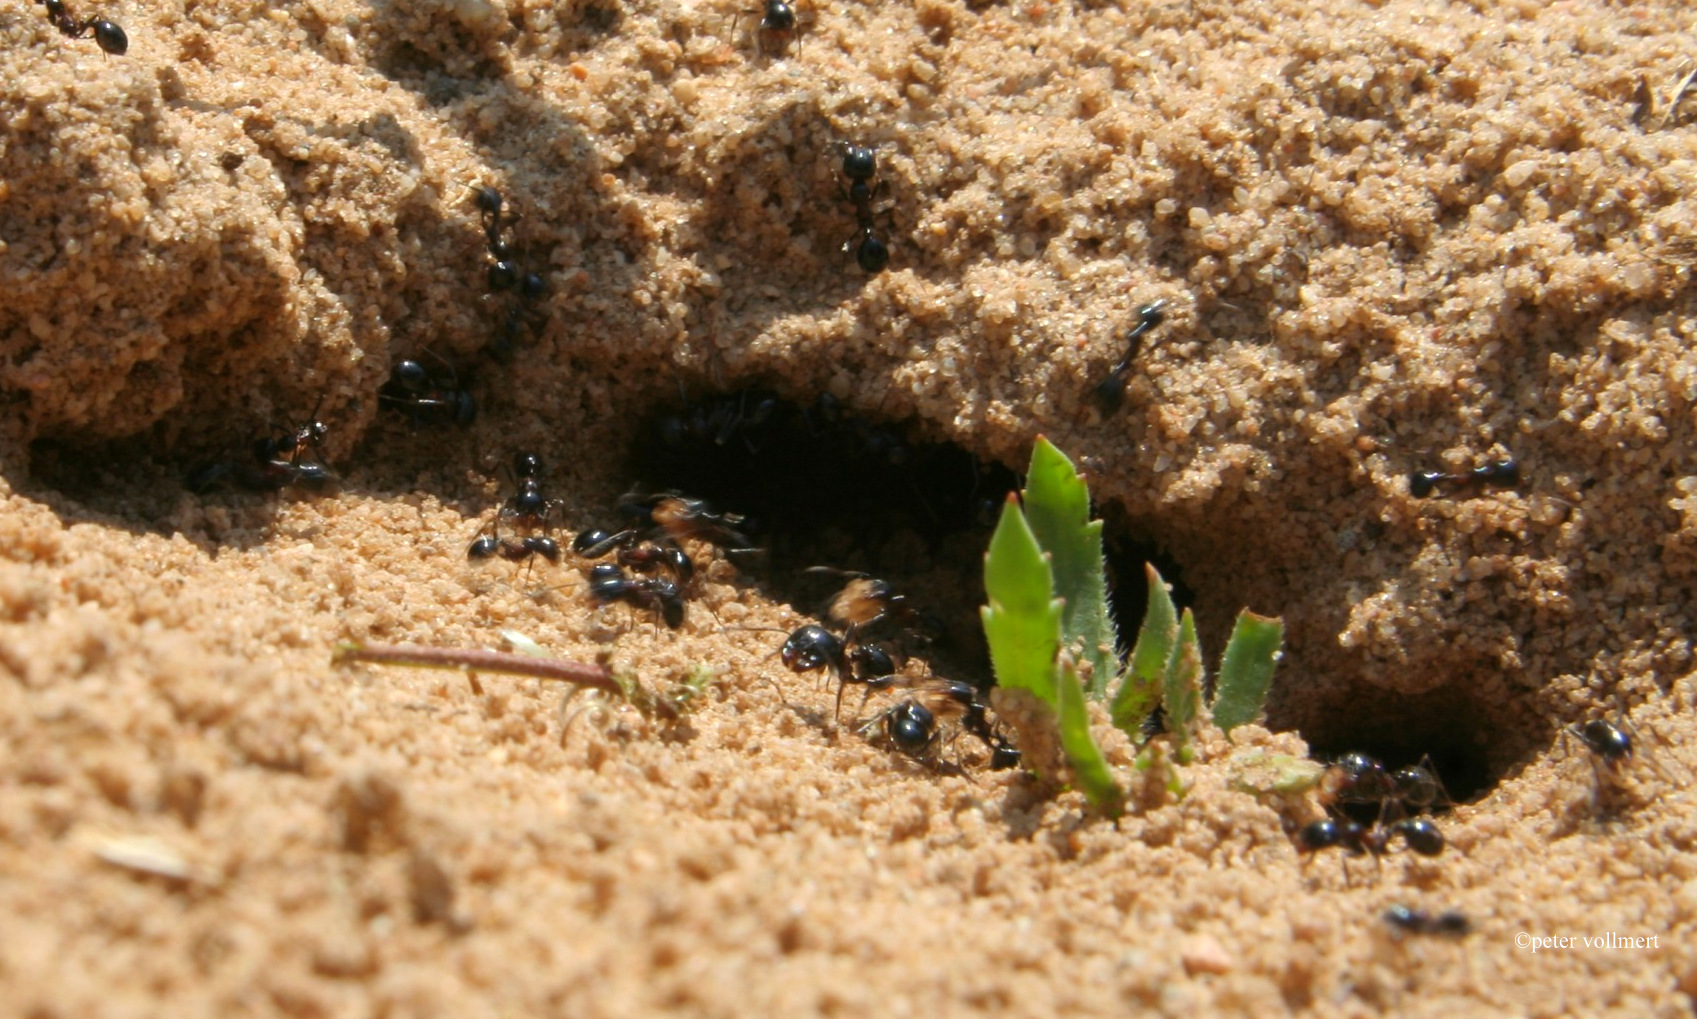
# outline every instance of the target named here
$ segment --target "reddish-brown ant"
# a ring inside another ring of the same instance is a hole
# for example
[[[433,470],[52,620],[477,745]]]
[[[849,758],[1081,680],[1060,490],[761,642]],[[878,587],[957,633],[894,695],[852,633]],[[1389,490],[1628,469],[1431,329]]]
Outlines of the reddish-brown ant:
[[[1376,804],[1380,806],[1380,820],[1413,815],[1432,808],[1442,797],[1447,805],[1448,799],[1427,755],[1419,764],[1388,771],[1379,761],[1363,753],[1353,752],[1342,755],[1322,773],[1319,785],[1319,796],[1323,804]]]
[[[703,500],[687,498],[676,493],[668,492],[648,496],[626,495],[619,508],[625,515],[646,520],[652,524],[658,533],[663,533],[675,541],[694,539],[713,544],[729,552],[751,552],[749,539],[736,529],[744,524],[744,518],[737,514],[717,513]]]

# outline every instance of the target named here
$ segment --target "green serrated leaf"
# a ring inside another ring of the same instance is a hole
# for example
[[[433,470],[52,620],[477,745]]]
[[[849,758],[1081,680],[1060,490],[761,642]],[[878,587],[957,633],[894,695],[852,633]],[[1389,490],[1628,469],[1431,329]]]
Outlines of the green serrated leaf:
[[[985,560],[985,583],[988,602],[981,612],[997,683],[1007,688],[1029,690],[1051,707],[1056,707],[1056,657],[1060,649],[1062,604],[1052,597],[1052,569],[1030,528],[1016,498],[1010,495],[993,536]]]
[[[1195,721],[1201,697],[1200,688],[1202,673],[1201,656],[1192,613],[1186,608],[1181,617],[1178,641],[1173,647],[1166,666],[1162,697],[1166,712],[1167,728],[1181,749],[1187,744],[1191,726]]]
[[[1103,556],[1102,521],[1091,519],[1088,487],[1069,459],[1045,438],[1039,437],[1034,445],[1024,492],[1024,513],[1041,548],[1050,554],[1055,593],[1063,600],[1063,644],[1070,652],[1091,666],[1087,696],[1101,700],[1117,667],[1116,652],[1117,637],[1108,602]]]
[[[1076,781],[1094,807],[1112,813],[1118,812],[1124,794],[1115,781],[1102,751],[1091,733],[1089,713],[1075,664],[1070,656],[1063,651],[1059,657],[1057,688],[1058,696],[1057,712],[1061,743]]]
[[[1282,619],[1259,616],[1246,610],[1239,615],[1221,661],[1213,712],[1214,721],[1226,733],[1237,726],[1253,721],[1261,714],[1280,652],[1283,630]]]
[[[1167,586],[1153,566],[1145,564],[1148,590],[1146,613],[1124,675],[1110,707],[1110,716],[1115,726],[1136,739],[1142,722],[1154,709],[1159,701],[1169,659],[1179,630],[1178,617]]]

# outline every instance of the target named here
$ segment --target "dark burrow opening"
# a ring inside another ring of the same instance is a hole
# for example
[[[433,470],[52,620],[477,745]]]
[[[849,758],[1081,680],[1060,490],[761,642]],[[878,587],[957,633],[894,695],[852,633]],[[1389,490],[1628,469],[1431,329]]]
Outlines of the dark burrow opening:
[[[803,406],[757,388],[662,406],[647,417],[627,458],[632,478],[644,492],[673,490],[747,517],[745,529],[762,554],[738,559],[743,572],[770,597],[818,619],[846,578],[809,568],[862,572],[888,582],[931,622],[914,652],[940,675],[986,686],[992,681],[977,611],[983,601],[982,558],[1003,501],[1022,479],[1004,464],[985,462],[960,446],[925,439],[919,423],[874,421],[854,414],[827,396]],[[1416,697],[1368,689],[1320,710],[1305,704],[1301,732],[1322,761],[1353,751],[1371,754],[1392,770],[1429,759],[1452,801],[1465,802],[1486,793],[1497,777],[1491,760],[1488,715],[1459,688],[1449,687]],[[1116,505],[1101,506],[1112,601],[1125,652],[1136,635],[1147,601],[1145,562],[1159,570],[1181,608],[1193,602],[1181,568]],[[1209,670],[1217,666],[1219,647],[1204,648]]]
[[[1373,757],[1390,769],[1422,764],[1427,757],[1453,803],[1466,803],[1480,798],[1491,790],[1499,776],[1493,764],[1489,713],[1463,690],[1452,685],[1414,696],[1381,689],[1357,689],[1346,703],[1327,704],[1312,716],[1322,720],[1300,728],[1316,759],[1329,762],[1346,753],[1361,752]]]
[[[628,456],[631,475],[644,492],[674,490],[747,518],[743,528],[762,553],[737,559],[739,568],[769,596],[813,618],[823,618],[831,598],[848,580],[837,571],[863,573],[890,583],[926,621],[901,638],[940,675],[987,687],[992,679],[978,613],[983,601],[983,555],[1007,494],[1018,489],[1022,478],[1004,464],[984,461],[956,444],[926,440],[917,422],[879,422],[852,413],[826,395],[804,406],[765,390],[751,389],[665,406],[648,416]],[[1181,579],[1175,565],[1130,531],[1122,515],[1109,523],[1107,549],[1116,611],[1122,620],[1140,621],[1146,597],[1143,562],[1153,557],[1167,580]]]

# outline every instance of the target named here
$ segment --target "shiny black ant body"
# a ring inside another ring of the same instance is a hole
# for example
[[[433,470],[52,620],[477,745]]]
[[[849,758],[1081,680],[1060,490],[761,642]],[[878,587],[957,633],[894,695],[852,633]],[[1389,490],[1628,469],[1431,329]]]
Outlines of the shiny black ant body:
[[[67,38],[78,39],[92,33],[98,47],[108,56],[122,56],[127,52],[128,42],[126,33],[119,25],[108,20],[93,17],[79,21],[70,12],[63,0],[34,0],[46,9],[46,14],[53,26]]]
[[[885,186],[884,181],[872,182],[877,175],[876,152],[870,147],[850,145],[845,148],[841,172],[851,183],[844,189],[839,181],[839,189],[845,199],[854,205],[858,228],[857,233],[844,246],[844,250],[854,247],[857,263],[868,274],[877,274],[887,267],[889,259],[888,247],[874,234],[875,224],[872,200]]]
[[[619,566],[611,564],[598,564],[591,569],[589,576],[589,594],[592,599],[604,604],[622,600],[635,607],[651,609],[661,617],[669,628],[678,629],[685,620],[686,604],[676,583],[664,578],[630,579]]]
[[[1392,904],[1381,917],[1395,935],[1410,934],[1458,938],[1466,936],[1472,929],[1471,923],[1466,916],[1458,911],[1450,910],[1434,915],[1423,910]]]
[[[1424,818],[1404,819],[1388,825],[1382,824],[1366,825],[1349,818],[1328,818],[1312,821],[1298,832],[1295,842],[1299,853],[1312,853],[1335,847],[1343,848],[1350,856],[1371,855],[1376,858],[1386,855],[1395,837],[1401,837],[1409,850],[1430,858],[1442,854],[1445,844],[1442,833],[1433,822]]]
[[[458,377],[450,365],[438,358],[447,377],[438,377],[417,360],[404,359],[395,366],[390,378],[380,390],[379,399],[406,409],[415,429],[425,417],[467,426],[476,418],[476,403],[470,392],[460,387]]]
[[[1137,308],[1138,323],[1128,332],[1126,353],[1102,382],[1098,383],[1094,390],[1097,402],[1103,414],[1109,414],[1118,410],[1124,402],[1126,384],[1134,361],[1140,351],[1144,336],[1164,322],[1166,299],[1160,299]]]
[[[617,553],[617,562],[641,573],[656,568],[663,568],[669,571],[679,587],[687,586],[694,577],[694,563],[687,553],[673,543],[645,542],[632,547],[620,548]]]
[[[780,658],[787,669],[799,673],[822,669],[838,681],[838,686],[834,718],[840,718],[840,707],[844,689],[851,683],[871,685],[874,681],[893,675],[899,667],[896,654],[885,645],[875,642],[862,642],[856,639],[852,626],[847,637],[840,637],[817,624],[808,624],[792,632],[780,648]]]
[[[508,307],[492,348],[497,359],[504,360],[510,356],[512,348],[525,324],[527,305],[545,295],[548,286],[541,274],[526,271],[517,259],[507,233],[517,216],[507,216],[505,199],[493,186],[482,185],[473,188],[473,199],[481,215],[481,224],[490,261],[486,275],[490,289],[497,292],[516,291],[517,300]]]
[[[1631,760],[1635,752],[1632,738],[1624,731],[1606,720],[1594,719],[1580,725],[1570,726],[1566,731],[1577,739],[1607,767],[1615,768]]]
[[[560,551],[557,541],[545,535],[533,534],[520,539],[501,539],[499,532],[499,521],[510,520],[520,529],[534,531],[543,529],[554,504],[542,493],[541,480],[543,469],[541,458],[533,453],[521,452],[514,455],[511,471],[515,484],[515,492],[504,503],[489,533],[478,537],[468,549],[468,559],[487,559],[497,555],[510,561],[527,560],[538,554],[552,563],[559,563]]]
[[[516,490],[503,506],[502,514],[514,520],[519,526],[535,529],[543,526],[553,503],[542,494],[541,477],[543,470],[541,458],[533,453],[521,452],[514,455],[512,469]]]
[[[1319,785],[1320,800],[1326,804],[1378,804],[1382,819],[1391,814],[1405,816],[1431,809],[1442,798],[1447,801],[1447,797],[1428,757],[1423,757],[1421,763],[1389,771],[1376,759],[1362,753],[1354,752],[1342,755],[1322,773]]]
[[[1638,759],[1642,748],[1638,745],[1636,728],[1623,717],[1620,725],[1599,718],[1567,727],[1563,731],[1589,751],[1597,786],[1593,793],[1593,807],[1606,806],[1603,799],[1617,789],[1626,765]],[[1645,753],[1642,760],[1657,776],[1671,785],[1682,784],[1651,754]]]
[[[497,555],[509,561],[523,561],[539,555],[552,563],[559,563],[560,552],[557,542],[551,538],[533,535],[522,539],[502,539],[496,534],[487,534],[476,539],[468,549],[467,558],[479,560],[491,558]]]
[[[525,272],[515,259],[512,245],[506,238],[506,232],[517,217],[504,219],[505,203],[499,191],[486,185],[474,188],[474,201],[482,215],[482,226],[491,263],[487,275],[491,289],[501,291],[518,288],[521,296],[528,299],[540,296],[546,290],[546,283],[539,274]]]
[[[964,681],[931,679],[914,686],[915,695],[903,700],[868,724],[867,730],[880,729],[883,737],[895,748],[917,759],[931,759],[941,736],[943,723],[952,720],[981,740],[991,752],[990,769],[1001,770],[1019,766],[1019,750],[993,730],[987,718],[987,707],[976,689]],[[880,688],[897,685],[897,676],[871,681],[870,686]]]
[[[799,20],[793,3],[788,0],[766,0],[762,9],[744,11],[736,19],[739,24],[744,18],[756,17],[760,19],[754,34],[757,53],[764,55],[763,38],[770,37],[776,39],[780,48],[786,44],[798,26]]]
[[[1521,482],[1519,464],[1511,459],[1493,459],[1465,473],[1454,474],[1430,470],[1415,470],[1409,474],[1409,491],[1412,498],[1423,499],[1432,495],[1439,485],[1450,485],[1480,487],[1517,488]]]
[[[315,411],[314,419],[283,435],[260,438],[253,443],[253,462],[222,461],[206,465],[192,472],[186,480],[186,487],[199,495],[227,482],[251,491],[270,492],[292,487],[300,487],[322,493],[340,480],[326,463],[319,444],[328,436],[328,427],[316,418]]]
[[[659,418],[655,429],[657,438],[668,450],[687,451],[705,444],[722,449],[737,439],[748,453],[757,454],[765,442],[764,428],[778,415],[781,405],[775,394],[761,390],[745,390],[737,394],[713,397],[690,403],[682,411]]]

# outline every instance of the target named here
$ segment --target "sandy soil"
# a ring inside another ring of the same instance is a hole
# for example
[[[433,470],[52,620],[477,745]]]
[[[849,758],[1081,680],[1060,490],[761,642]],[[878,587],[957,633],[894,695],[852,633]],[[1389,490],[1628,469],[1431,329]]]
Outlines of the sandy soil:
[[[486,0],[74,4],[125,26],[130,52],[110,59],[17,0],[0,13],[0,898],[0,1016],[977,1014],[1685,1015],[1697,990],[1692,594],[1697,568],[1697,100],[1672,101],[1697,60],[1696,15],[1683,3],[806,3],[795,38],[760,41],[740,3]],[[508,491],[498,468],[519,448],[545,457],[562,535],[600,522],[630,480],[624,458],[650,408],[755,384],[804,404],[828,393],[856,414],[1017,467],[1044,433],[1083,463],[1110,522],[1178,570],[1211,648],[1243,605],[1286,617],[1289,637],[1267,724],[1186,768],[1187,796],[1148,794],[1117,824],[965,754],[959,767],[926,768],[830,724],[832,690],[781,669],[773,632],[805,621],[750,569],[714,561],[681,629],[584,599],[579,568],[466,563],[465,548]],[[1303,862],[1286,831],[1318,808],[1237,791],[1246,747],[1304,754],[1313,746],[1430,750],[1468,802],[1443,820],[1446,854]],[[710,697],[679,723],[572,701],[541,681],[330,664],[339,639],[492,648],[510,628],[568,659],[610,658],[653,685],[714,671]],[[187,473],[316,414],[343,484],[335,496],[187,491]],[[475,184],[498,186],[519,215],[511,237],[549,292],[518,319],[510,360],[492,357],[514,299],[489,294]],[[401,357],[451,362],[480,407],[471,427],[415,427],[376,396]],[[868,277],[841,250],[857,229],[835,174],[845,142],[877,146],[890,270]],[[1090,400],[1141,304],[1164,297],[1170,316],[1139,356],[1123,410],[1106,415]],[[1505,455],[1523,465],[1520,488],[1409,497],[1410,470],[1464,470]],[[1563,728],[1599,716],[1632,721],[1638,759],[1601,771]],[[1394,937],[1379,916],[1391,904],[1466,913],[1467,938]],[[1521,938],[1612,934],[1654,945],[1530,947]]]

